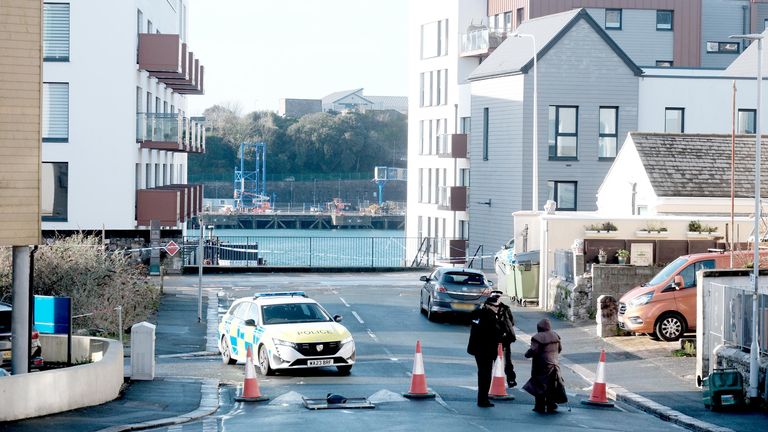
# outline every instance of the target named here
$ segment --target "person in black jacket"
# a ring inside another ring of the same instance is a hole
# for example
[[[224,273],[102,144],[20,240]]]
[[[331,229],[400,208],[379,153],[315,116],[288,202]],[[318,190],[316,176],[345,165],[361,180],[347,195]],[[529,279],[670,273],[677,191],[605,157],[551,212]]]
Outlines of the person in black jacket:
[[[497,316],[499,308],[490,297],[484,305],[473,311],[467,352],[475,357],[478,370],[477,371],[478,386],[477,403],[478,407],[492,407],[495,405],[489,401],[489,392],[492,379],[493,363],[497,355],[497,348],[501,340],[502,333],[499,327]]]
[[[508,387],[512,388],[516,386],[516,374],[511,359],[511,343],[516,342],[516,336],[514,330],[514,318],[509,307],[501,301],[502,291],[492,291],[490,298],[495,300],[495,304],[498,306],[497,318],[499,322],[499,326],[502,333],[501,340],[504,353],[504,368]]]

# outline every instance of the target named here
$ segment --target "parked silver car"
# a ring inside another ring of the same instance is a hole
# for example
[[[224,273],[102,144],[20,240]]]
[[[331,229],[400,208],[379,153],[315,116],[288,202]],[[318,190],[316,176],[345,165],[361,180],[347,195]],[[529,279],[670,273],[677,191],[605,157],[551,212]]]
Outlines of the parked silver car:
[[[437,314],[446,313],[470,313],[481,306],[489,296],[491,292],[492,282],[486,279],[484,273],[478,270],[462,268],[445,267],[436,269],[432,274],[419,278],[423,283],[420,293],[420,311],[426,315],[429,320],[433,320]]]
[[[12,346],[11,342],[12,328],[12,305],[0,302],[0,364],[6,366],[11,362],[12,354],[11,350]],[[42,350],[38,331],[33,327],[31,337],[31,361],[30,365],[33,367],[39,367],[43,365]]]

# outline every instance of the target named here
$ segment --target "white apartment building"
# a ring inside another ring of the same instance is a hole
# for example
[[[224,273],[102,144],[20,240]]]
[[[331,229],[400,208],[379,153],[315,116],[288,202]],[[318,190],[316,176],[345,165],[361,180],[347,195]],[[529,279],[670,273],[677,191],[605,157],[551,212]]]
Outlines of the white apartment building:
[[[187,158],[189,153],[204,152],[205,131],[200,120],[188,118],[186,96],[203,93],[203,68],[187,46],[188,0],[64,0],[44,3],[43,131],[42,165],[42,228],[43,232],[104,229],[111,233],[146,229],[152,220],[158,220],[164,228],[183,229],[185,221],[200,209],[202,196],[202,186],[187,185]]]

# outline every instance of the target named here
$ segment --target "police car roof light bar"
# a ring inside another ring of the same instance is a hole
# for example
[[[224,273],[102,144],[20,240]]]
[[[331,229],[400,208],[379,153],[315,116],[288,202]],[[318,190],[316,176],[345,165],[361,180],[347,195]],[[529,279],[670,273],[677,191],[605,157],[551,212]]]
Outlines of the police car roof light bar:
[[[253,298],[256,299],[263,297],[270,297],[291,296],[289,297],[298,296],[307,297],[306,293],[302,291],[287,291],[283,292],[276,292],[258,293],[254,294]]]

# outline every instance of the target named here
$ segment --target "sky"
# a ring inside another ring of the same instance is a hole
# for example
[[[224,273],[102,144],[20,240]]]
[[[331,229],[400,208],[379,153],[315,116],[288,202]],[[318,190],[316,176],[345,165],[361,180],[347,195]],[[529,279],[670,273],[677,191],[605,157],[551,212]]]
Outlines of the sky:
[[[204,85],[205,95],[188,97],[191,115],[202,114],[203,110],[216,104],[236,104],[246,113],[256,110],[277,110],[280,98],[301,98],[318,99],[337,91],[364,88],[364,95],[381,96],[407,96],[407,42],[408,0],[190,0],[188,36],[190,48],[205,68]]]

